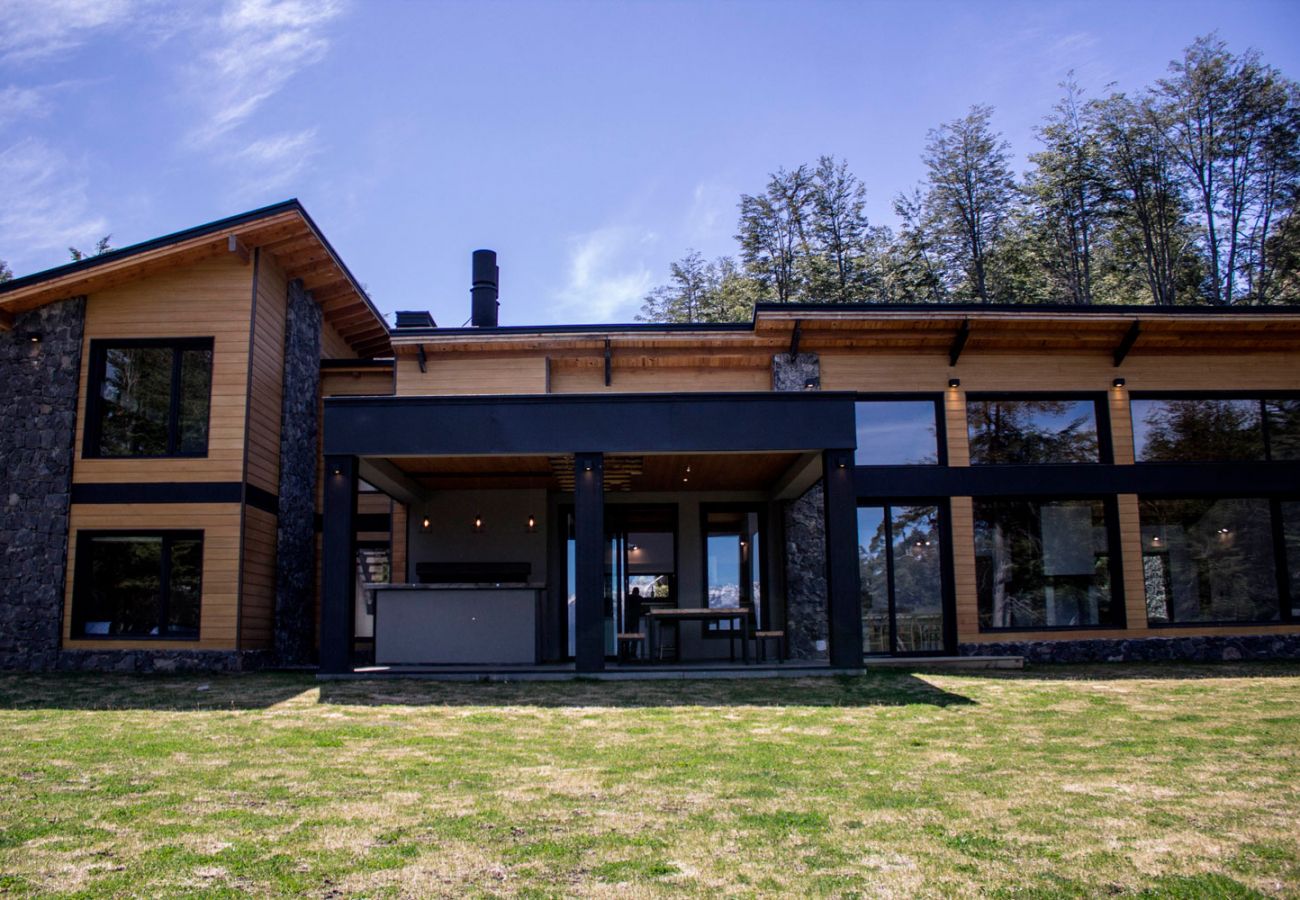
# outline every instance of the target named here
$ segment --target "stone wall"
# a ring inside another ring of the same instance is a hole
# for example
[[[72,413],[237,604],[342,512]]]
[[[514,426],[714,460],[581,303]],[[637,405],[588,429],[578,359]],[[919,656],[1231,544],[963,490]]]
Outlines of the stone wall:
[[[67,650],[58,657],[58,669],[65,671],[113,672],[139,674],[207,673],[226,673],[256,670],[270,667],[273,661],[271,653],[267,651],[215,651],[146,649],[125,651]]]
[[[318,447],[318,406],[322,336],[322,311],[297,280],[289,283],[285,334],[277,545],[277,573],[274,635],[277,660],[282,664],[295,665],[311,662],[314,644],[314,596],[316,581],[316,540],[315,525]]]
[[[1207,662],[1270,659],[1300,659],[1300,634],[1277,634],[1271,635],[1213,636],[1182,636],[1174,637],[1095,640],[1009,641],[996,643],[960,644],[959,651],[962,656],[1021,656],[1031,663],[1147,662],[1155,661]]]
[[[820,482],[798,499],[785,504],[783,511],[785,543],[786,624],[788,651],[792,659],[826,659],[828,655],[828,626],[824,500]],[[778,354],[772,358],[773,391],[804,391],[820,389],[820,362],[816,353],[801,353],[796,355]]]
[[[59,654],[68,538],[68,522],[85,305],[84,296],[54,303],[17,316],[13,330],[0,333],[0,668],[37,670],[54,668]]]

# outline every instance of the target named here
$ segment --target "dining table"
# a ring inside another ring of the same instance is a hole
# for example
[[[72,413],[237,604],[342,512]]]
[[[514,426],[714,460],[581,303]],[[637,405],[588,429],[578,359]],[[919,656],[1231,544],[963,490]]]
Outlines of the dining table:
[[[752,639],[752,620],[750,607],[725,607],[717,608],[703,607],[699,608],[653,608],[645,610],[642,618],[648,623],[647,634],[647,657],[652,661],[655,657],[655,651],[660,639],[660,630],[664,623],[687,621],[716,622],[731,621],[734,629],[726,636],[734,640],[737,630],[741,633],[743,663],[749,664],[749,644]],[[731,648],[734,661],[734,642]]]

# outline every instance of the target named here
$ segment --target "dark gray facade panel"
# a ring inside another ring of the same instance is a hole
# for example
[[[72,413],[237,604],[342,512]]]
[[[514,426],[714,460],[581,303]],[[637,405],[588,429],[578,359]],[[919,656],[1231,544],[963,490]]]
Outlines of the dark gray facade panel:
[[[0,669],[53,670],[59,658],[64,592],[74,442],[85,307],[84,296],[54,303],[17,316],[12,331],[0,333]]]
[[[559,454],[585,450],[612,453],[790,451],[819,450],[829,447],[854,447],[856,436],[852,393],[825,393],[806,395],[701,393],[668,395],[544,395],[520,397],[403,397],[339,397],[325,400],[325,453],[364,456],[412,456],[478,454]]]
[[[282,664],[309,663],[313,654],[316,563],[315,511],[317,480],[318,419],[316,406],[320,385],[320,358],[322,338],[322,311],[296,279],[288,285],[284,353],[283,398],[280,441],[280,470],[277,530],[277,557],[274,644],[277,657]]]

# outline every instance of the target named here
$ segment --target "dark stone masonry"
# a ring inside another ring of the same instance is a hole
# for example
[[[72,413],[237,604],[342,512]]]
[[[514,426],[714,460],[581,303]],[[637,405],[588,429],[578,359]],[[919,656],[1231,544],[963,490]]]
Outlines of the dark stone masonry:
[[[59,655],[76,414],[84,320],[85,299],[80,297],[51,304],[17,316],[12,331],[0,333],[0,611],[0,669],[44,670],[54,668]]]
[[[828,626],[824,503],[823,490],[820,482],[798,499],[785,505],[784,511],[786,600],[786,624],[788,651],[792,659],[809,660],[828,658]],[[772,358],[773,390],[778,391],[820,390],[820,362],[816,353],[778,354]]]
[[[281,429],[277,548],[277,578],[274,634],[276,655],[281,664],[296,665],[310,663],[313,651],[316,554],[315,512],[317,480],[318,416],[322,322],[322,311],[298,280],[289,284],[285,334],[283,399]]]
[[[273,663],[272,653],[264,651],[215,651],[161,650],[144,648],[139,650],[120,651],[72,650],[62,652],[58,659],[58,669],[64,671],[116,672],[134,674],[212,673],[230,673],[269,668]]]
[[[1183,636],[1179,637],[1094,640],[1016,641],[959,645],[961,656],[1022,656],[1029,663],[1147,662],[1160,661],[1209,662],[1274,659],[1300,659],[1300,634],[1276,634],[1271,635],[1213,636]]]

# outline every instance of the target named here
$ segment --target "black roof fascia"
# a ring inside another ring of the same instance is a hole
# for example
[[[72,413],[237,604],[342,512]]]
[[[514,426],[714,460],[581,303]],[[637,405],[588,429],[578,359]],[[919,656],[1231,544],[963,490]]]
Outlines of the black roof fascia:
[[[804,312],[837,311],[858,313],[883,312],[926,313],[950,313],[964,315],[975,313],[1039,313],[1124,316],[1185,315],[1283,314],[1300,315],[1300,304],[1220,306],[1207,305],[1167,306],[1127,304],[1123,305],[1023,304],[941,303],[793,303],[762,302],[755,305],[755,316],[762,312]]]
[[[581,452],[633,453],[734,452],[802,452],[825,449],[848,449],[856,446],[855,392],[801,392],[709,393],[573,394],[487,396],[329,397],[324,400],[324,454],[381,457],[488,455],[554,455]],[[644,421],[656,421],[656,429],[645,430]]]
[[[389,329],[393,337],[419,337],[424,338],[444,336],[534,334],[601,334],[613,332],[647,333],[662,332],[743,332],[752,330],[752,322],[722,322],[718,323],[625,323],[517,326],[435,328],[413,328]]]

